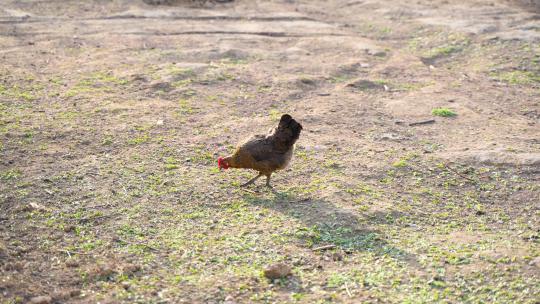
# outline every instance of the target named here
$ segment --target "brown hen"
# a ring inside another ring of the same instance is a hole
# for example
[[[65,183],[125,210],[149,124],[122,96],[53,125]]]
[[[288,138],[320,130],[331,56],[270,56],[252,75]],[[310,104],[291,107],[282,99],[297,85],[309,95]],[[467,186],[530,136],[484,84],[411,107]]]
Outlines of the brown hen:
[[[271,187],[270,182],[271,175],[274,171],[286,168],[292,157],[295,142],[298,140],[302,126],[288,114],[284,114],[281,118],[278,126],[266,135],[255,135],[251,137],[238,146],[233,155],[218,159],[218,167],[221,169],[235,168],[252,169],[260,173],[256,176],[241,186],[244,187],[253,183],[260,177],[264,175],[267,177],[266,186]]]

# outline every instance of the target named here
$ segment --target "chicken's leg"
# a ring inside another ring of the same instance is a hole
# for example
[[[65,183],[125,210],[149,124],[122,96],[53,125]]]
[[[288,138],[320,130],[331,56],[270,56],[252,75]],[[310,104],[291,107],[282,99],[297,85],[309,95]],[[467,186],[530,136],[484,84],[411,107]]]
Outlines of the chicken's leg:
[[[259,173],[258,175],[247,182],[241,185],[241,187],[245,187],[249,185],[254,183],[258,178],[262,176],[262,173]]]
[[[273,188],[270,183],[270,180],[271,174],[267,175],[266,174],[267,179],[266,182],[266,186],[272,189],[273,189]]]

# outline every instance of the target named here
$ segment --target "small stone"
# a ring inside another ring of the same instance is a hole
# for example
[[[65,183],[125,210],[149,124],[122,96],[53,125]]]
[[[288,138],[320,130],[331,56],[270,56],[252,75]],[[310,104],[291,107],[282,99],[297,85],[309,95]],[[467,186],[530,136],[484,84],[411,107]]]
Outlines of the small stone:
[[[224,304],[235,304],[237,303],[231,295],[228,295],[225,299]]]
[[[164,124],[164,122],[161,118],[160,120],[157,120],[156,125],[160,126]]]
[[[274,279],[278,279],[286,277],[290,275],[292,270],[291,267],[282,263],[278,263],[267,267],[264,271],[264,276],[269,279],[273,280]]]
[[[33,304],[48,304],[52,302],[52,298],[49,296],[39,296],[31,298],[30,303]]]

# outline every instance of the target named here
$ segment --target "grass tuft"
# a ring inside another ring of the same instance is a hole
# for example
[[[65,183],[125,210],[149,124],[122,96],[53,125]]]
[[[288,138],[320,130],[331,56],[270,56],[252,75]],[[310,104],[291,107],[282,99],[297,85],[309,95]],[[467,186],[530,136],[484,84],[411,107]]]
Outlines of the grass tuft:
[[[446,117],[452,117],[457,116],[457,112],[456,114],[453,110],[446,108],[437,108],[432,110],[432,114],[435,116]]]

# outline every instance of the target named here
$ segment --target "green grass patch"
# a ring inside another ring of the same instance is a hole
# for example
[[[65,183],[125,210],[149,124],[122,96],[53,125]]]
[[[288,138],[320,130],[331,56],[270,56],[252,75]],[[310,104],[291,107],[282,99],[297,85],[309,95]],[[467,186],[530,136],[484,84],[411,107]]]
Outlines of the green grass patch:
[[[537,83],[540,83],[540,74],[530,71],[512,71],[510,72],[493,73],[492,76],[496,79],[510,84],[517,85],[525,85]]]
[[[13,169],[0,173],[0,179],[4,181],[16,180],[17,179],[22,175],[21,171],[18,169]]]
[[[442,117],[452,117],[457,116],[457,113],[450,109],[446,108],[437,108],[432,110],[432,115]]]

